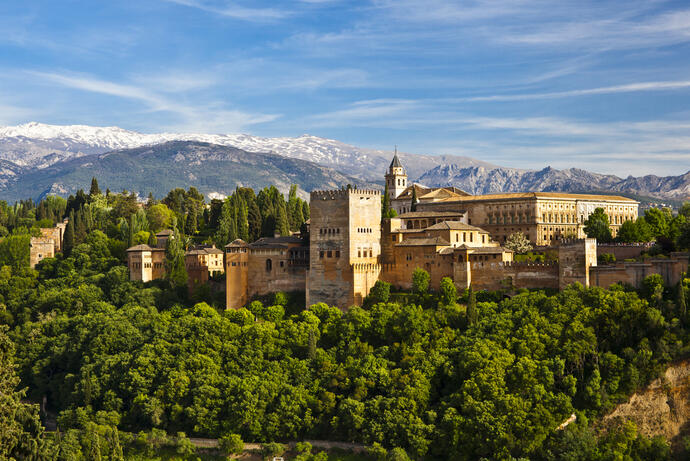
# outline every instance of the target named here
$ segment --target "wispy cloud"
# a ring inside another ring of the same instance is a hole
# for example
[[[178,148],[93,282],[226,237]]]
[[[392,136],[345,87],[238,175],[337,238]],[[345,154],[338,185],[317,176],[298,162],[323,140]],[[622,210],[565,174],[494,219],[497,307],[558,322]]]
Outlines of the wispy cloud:
[[[27,74],[61,86],[78,90],[108,95],[138,101],[145,104],[145,110],[155,112],[167,112],[176,116],[179,120],[178,124],[169,126],[168,128],[185,131],[218,132],[235,132],[244,130],[248,126],[268,122],[274,120],[280,116],[273,114],[255,114],[233,109],[228,109],[225,103],[218,101],[195,101],[193,105],[181,102],[179,94],[175,97],[162,95],[150,89],[133,85],[112,82],[90,76],[52,73],[33,71],[27,71]]]
[[[239,20],[257,22],[278,20],[291,15],[290,11],[273,8],[260,8],[246,7],[239,5],[235,2],[212,2],[201,0],[165,0],[165,1],[189,7],[196,8],[211,13]]]
[[[690,81],[658,81],[656,82],[643,82],[595,88],[582,89],[554,92],[532,93],[480,96],[461,98],[457,98],[451,99],[458,102],[475,101],[475,102],[486,101],[518,101],[523,100],[546,99],[562,98],[595,95],[638,92],[657,91],[665,91],[683,89],[690,87]]]

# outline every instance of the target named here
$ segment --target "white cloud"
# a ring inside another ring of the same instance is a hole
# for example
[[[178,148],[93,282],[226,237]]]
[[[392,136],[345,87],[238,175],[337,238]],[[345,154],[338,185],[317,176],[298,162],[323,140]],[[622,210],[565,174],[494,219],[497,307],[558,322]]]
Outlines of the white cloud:
[[[272,8],[257,8],[245,7],[238,5],[234,2],[216,2],[214,3],[201,0],[164,0],[169,2],[189,7],[196,8],[208,12],[235,19],[255,22],[272,21],[284,18],[290,15],[289,11]]]

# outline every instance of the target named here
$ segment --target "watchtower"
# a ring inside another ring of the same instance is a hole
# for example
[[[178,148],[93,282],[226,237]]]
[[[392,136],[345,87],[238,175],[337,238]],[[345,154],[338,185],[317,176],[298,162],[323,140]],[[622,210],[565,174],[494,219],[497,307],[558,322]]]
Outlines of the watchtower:
[[[310,197],[310,267],[307,279],[307,305],[322,302],[344,308],[360,303],[378,278],[380,270],[381,242],[381,195],[379,191],[371,190],[348,189],[346,190],[314,191]]]

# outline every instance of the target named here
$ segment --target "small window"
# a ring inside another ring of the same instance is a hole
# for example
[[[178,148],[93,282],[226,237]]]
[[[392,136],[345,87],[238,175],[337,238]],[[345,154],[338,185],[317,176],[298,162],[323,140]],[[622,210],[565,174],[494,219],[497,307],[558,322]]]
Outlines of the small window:
[[[335,257],[338,258],[340,257],[340,252],[341,251],[337,250],[335,252]]]
[[[327,255],[328,258],[331,258],[332,256],[332,251],[330,250],[328,250]]]
[[[320,251],[319,252],[319,257],[321,260],[324,256],[324,251],[322,250]]]
[[[269,272],[272,270],[272,261],[271,259],[267,259],[266,262],[266,271]]]

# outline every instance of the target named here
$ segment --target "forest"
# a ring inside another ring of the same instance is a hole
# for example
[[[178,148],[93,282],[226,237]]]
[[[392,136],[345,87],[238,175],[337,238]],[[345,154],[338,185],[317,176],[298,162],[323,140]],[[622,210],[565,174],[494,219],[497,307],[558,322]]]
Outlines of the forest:
[[[265,456],[278,455],[289,441],[332,440],[368,445],[370,460],[426,459],[643,460],[687,459],[690,439],[678,442],[672,454],[670,440],[644,437],[631,423],[603,428],[599,418],[658,376],[673,361],[689,357],[690,315],[687,311],[689,278],[677,286],[664,286],[661,276],[649,276],[640,290],[614,285],[609,290],[573,285],[559,293],[523,290],[517,293],[457,291],[451,280],[445,278],[438,293],[429,290],[429,275],[420,269],[415,272],[412,291],[403,293],[383,282],[378,282],[363,305],[345,311],[319,303],[305,310],[299,293],[277,293],[235,310],[189,294],[170,280],[130,282],[122,254],[128,243],[149,241],[157,230],[171,225],[191,241],[211,241],[220,245],[236,237],[270,235],[299,228],[309,209],[292,191],[286,200],[274,187],[255,193],[239,189],[230,197],[206,207],[195,191],[177,189],[159,202],[152,197],[142,209],[131,194],[101,193],[96,183],[90,191],[65,200],[51,197],[37,204],[0,205],[0,221],[5,237],[0,244],[0,428],[0,459],[198,459],[189,437],[218,438],[226,455],[238,451],[244,442],[265,443]],[[65,252],[29,270],[20,243],[46,220],[58,222],[70,215],[74,242]],[[301,443],[296,459],[330,459]],[[173,455],[163,458],[162,446],[174,439]],[[574,413],[577,419],[562,430],[557,428]]]

